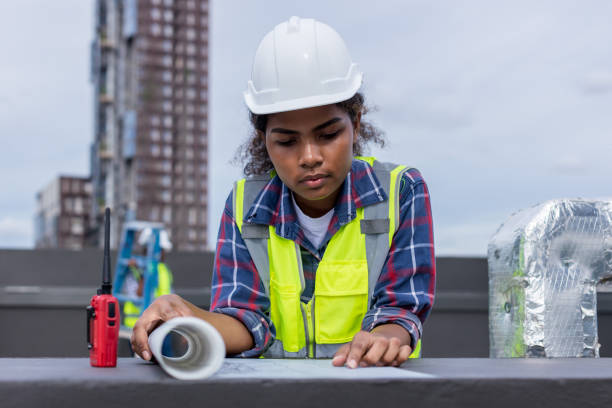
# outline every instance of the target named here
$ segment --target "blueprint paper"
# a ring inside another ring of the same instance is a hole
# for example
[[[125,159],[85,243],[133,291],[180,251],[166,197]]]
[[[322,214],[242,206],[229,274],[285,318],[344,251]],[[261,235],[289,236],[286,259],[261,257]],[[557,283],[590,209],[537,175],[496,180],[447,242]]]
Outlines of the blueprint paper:
[[[221,378],[226,379],[234,378],[299,379],[395,379],[418,378],[433,378],[433,375],[418,372],[394,367],[361,367],[354,369],[343,367],[334,367],[329,359],[324,360],[304,359],[226,359],[220,370],[211,379]]]

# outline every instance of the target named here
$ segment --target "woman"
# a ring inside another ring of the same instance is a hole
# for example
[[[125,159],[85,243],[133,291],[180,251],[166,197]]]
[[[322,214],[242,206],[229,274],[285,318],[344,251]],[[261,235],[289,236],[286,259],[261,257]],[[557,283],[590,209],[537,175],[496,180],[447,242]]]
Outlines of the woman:
[[[367,112],[360,92],[362,74],[351,59],[343,40],[331,27],[313,20],[293,17],[265,35],[256,53],[251,80],[245,93],[245,101],[250,110],[254,133],[242,152],[247,178],[236,183],[226,203],[219,232],[213,277],[211,311],[202,310],[175,295],[159,297],[144,313],[135,326],[132,341],[134,350],[148,361],[151,356],[146,340],[149,332],[160,323],[177,316],[198,316],[217,328],[225,341],[228,354],[249,357],[333,358],[332,363],[337,366],[399,365],[409,358],[418,356],[423,323],[432,306],[435,284],[432,221],[427,186],[417,170],[358,156],[368,142],[383,143],[380,132],[361,118]]]

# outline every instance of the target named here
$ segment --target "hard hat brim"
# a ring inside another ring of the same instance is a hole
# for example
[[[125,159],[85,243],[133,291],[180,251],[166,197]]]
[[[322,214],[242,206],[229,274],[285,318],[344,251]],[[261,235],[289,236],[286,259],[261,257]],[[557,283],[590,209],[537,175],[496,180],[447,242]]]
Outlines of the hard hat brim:
[[[321,95],[317,95],[301,98],[265,104],[256,102],[256,95],[251,88],[244,92],[244,100],[249,110],[254,114],[262,115],[296,110],[338,103],[349,99],[355,95],[360,88],[363,80],[363,74],[360,72],[355,72],[352,79],[351,87],[347,91],[331,94]],[[249,81],[249,88],[252,87],[251,81]]]

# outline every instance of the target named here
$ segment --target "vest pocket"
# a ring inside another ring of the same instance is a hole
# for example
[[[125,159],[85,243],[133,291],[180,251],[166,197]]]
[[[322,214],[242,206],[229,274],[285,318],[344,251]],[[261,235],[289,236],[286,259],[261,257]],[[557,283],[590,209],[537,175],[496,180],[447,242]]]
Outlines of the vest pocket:
[[[291,352],[296,352],[305,347],[305,342],[304,325],[300,305],[300,299],[299,294],[295,287],[291,285],[283,285],[271,279],[270,286],[271,319],[275,326],[277,338],[282,341],[284,350]]]
[[[367,311],[368,299],[368,269],[366,260],[323,261],[319,265],[316,273],[315,294],[314,298],[315,304],[315,339],[317,343],[326,344],[345,343],[351,341],[353,337],[361,328],[361,324],[364,316]]]

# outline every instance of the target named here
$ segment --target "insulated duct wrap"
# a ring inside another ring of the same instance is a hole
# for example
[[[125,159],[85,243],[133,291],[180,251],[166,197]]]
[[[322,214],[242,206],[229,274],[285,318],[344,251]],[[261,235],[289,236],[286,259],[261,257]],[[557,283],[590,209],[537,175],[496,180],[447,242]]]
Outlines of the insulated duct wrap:
[[[596,284],[612,279],[612,201],[556,200],[544,203],[512,215],[495,233],[488,245],[490,356],[495,358],[506,357],[599,357],[597,326]]]

